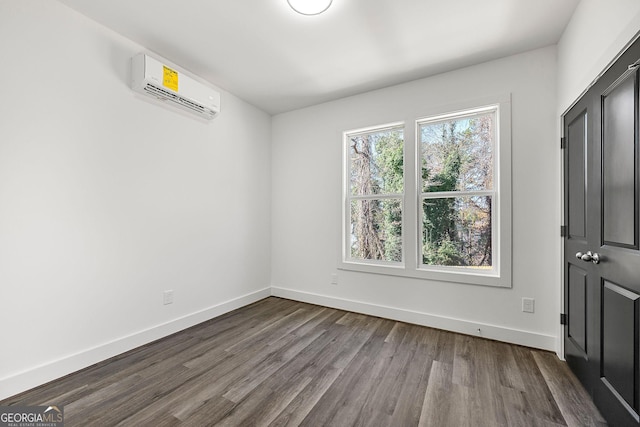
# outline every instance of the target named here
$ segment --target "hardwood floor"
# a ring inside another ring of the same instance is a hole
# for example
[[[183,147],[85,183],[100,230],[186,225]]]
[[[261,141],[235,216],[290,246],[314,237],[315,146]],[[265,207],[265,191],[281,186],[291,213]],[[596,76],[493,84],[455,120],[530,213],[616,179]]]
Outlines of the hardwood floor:
[[[65,426],[289,426],[592,426],[606,425],[584,390],[564,363],[552,353],[378,318],[271,297],[3,401],[0,405],[64,405]]]

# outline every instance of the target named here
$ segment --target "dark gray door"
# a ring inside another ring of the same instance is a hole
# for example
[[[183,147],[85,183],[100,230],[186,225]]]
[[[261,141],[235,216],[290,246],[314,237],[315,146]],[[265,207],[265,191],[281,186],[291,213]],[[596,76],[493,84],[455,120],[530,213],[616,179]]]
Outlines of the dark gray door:
[[[638,147],[639,121],[638,97],[639,73],[635,63],[640,57],[640,42],[635,42],[564,117],[565,153],[565,216],[567,223],[567,234],[565,238],[565,312],[567,316],[565,331],[565,355],[567,362],[585,386],[606,419],[614,426],[640,425],[640,253],[639,249],[640,151]]]

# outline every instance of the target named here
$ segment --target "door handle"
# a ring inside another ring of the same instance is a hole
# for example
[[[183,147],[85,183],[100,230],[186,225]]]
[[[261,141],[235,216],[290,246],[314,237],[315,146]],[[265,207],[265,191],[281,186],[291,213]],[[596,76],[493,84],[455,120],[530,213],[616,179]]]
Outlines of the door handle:
[[[601,259],[600,255],[598,253],[590,251],[586,251],[588,252],[584,254],[581,252],[577,252],[576,254],[576,258],[581,260],[587,262],[591,261],[594,264],[599,264]]]

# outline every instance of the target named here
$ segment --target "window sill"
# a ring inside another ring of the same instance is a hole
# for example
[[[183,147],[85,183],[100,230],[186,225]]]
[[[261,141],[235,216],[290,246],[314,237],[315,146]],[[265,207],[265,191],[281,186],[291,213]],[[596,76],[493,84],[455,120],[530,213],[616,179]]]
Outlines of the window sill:
[[[497,274],[493,271],[490,273],[485,273],[438,270],[429,270],[422,268],[411,269],[401,264],[393,265],[386,265],[341,261],[338,266],[339,270],[358,272],[372,274],[391,276],[417,279],[431,281],[446,282],[450,282],[462,284],[506,288],[511,288],[511,277],[510,273]]]

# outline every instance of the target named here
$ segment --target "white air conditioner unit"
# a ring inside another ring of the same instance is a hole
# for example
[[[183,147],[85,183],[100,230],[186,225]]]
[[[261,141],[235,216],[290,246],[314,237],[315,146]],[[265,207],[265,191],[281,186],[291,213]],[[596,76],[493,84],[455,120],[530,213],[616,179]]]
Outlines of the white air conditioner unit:
[[[177,71],[174,67],[165,64],[163,60],[157,59],[143,53],[140,53],[132,58],[132,89],[143,94],[152,96],[162,101],[167,101],[180,108],[197,114],[207,119],[213,119],[220,111],[220,94],[181,71]]]

